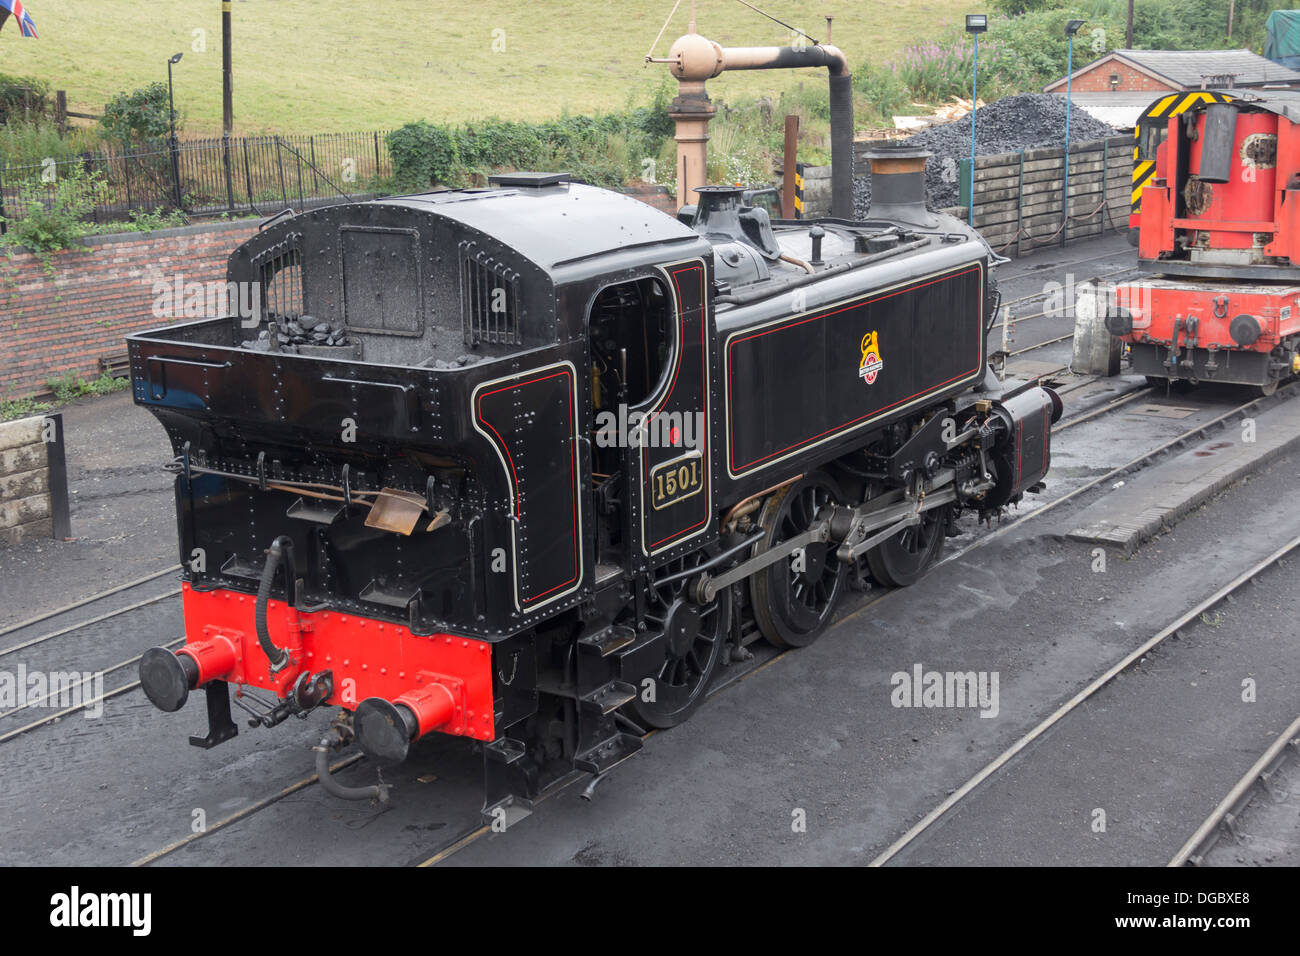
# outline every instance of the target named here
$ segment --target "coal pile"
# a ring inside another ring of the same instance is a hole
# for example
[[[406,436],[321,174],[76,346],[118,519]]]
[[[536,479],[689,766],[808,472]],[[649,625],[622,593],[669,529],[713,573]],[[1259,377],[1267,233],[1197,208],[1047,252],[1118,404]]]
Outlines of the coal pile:
[[[1063,145],[1065,129],[1065,97],[1049,94],[1024,94],[1003,98],[979,109],[976,116],[976,156],[1010,153],[1028,149]],[[908,146],[928,149],[936,154],[927,161],[926,180],[928,206],[934,209],[955,206],[960,202],[959,161],[970,156],[970,119],[968,115],[949,123],[928,128],[900,142]],[[1114,135],[1116,130],[1093,117],[1075,103],[1070,112],[1070,143],[1094,141]],[[870,173],[860,169],[854,183],[855,215],[863,217],[870,203]]]
[[[276,350],[297,353],[302,346],[329,347],[341,347],[350,345],[343,325],[334,326],[327,322],[318,321],[309,314],[294,318],[271,315],[267,329],[262,329],[255,340],[246,340],[241,343],[242,347],[258,351],[269,351],[273,349],[273,336]]]

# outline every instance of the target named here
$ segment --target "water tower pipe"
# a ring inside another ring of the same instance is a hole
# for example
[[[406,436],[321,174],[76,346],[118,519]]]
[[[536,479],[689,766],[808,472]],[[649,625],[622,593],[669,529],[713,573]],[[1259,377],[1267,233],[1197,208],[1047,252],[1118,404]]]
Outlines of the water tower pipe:
[[[679,84],[679,93],[670,106],[670,115],[676,123],[677,159],[677,196],[679,205],[691,202],[694,189],[706,184],[708,124],[717,112],[705,91],[705,82],[727,70],[826,68],[829,74],[832,154],[832,217],[853,219],[853,115],[851,76],[844,53],[834,46],[821,44],[798,47],[740,47],[726,48],[693,32],[676,39],[665,58],[646,58],[653,62],[666,62]]]

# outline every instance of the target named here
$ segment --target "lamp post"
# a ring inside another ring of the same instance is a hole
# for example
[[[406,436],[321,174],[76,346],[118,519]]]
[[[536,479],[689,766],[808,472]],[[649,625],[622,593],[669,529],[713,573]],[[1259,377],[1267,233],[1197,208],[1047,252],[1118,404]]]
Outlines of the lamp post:
[[[965,18],[965,30],[972,35],[974,43],[971,112],[971,136],[969,186],[968,225],[974,227],[973,219],[975,199],[974,176],[975,172],[977,87],[978,69],[978,36],[987,30],[987,14],[968,14]]]
[[[1068,207],[1068,194],[1070,139],[1069,135],[1072,79],[1072,52],[1073,38],[1086,21],[1079,19],[1073,19],[1068,21],[1065,29],[1068,47],[1067,56],[1067,88],[1064,155],[1063,162],[1063,220],[1061,246],[1065,245],[1067,239],[1069,214]]]
[[[174,191],[174,199],[177,209],[182,209],[182,196],[179,176],[178,143],[175,126],[175,119],[172,66],[182,59],[183,54],[178,52],[167,60],[168,70],[169,116],[170,135],[169,146],[172,168]]]

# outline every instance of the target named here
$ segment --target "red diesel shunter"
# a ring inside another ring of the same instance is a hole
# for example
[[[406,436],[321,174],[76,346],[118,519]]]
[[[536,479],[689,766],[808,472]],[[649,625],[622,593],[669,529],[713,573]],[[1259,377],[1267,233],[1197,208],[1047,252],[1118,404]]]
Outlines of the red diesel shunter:
[[[1156,150],[1156,174],[1142,190],[1139,218],[1139,265],[1149,277],[1120,285],[1106,321],[1109,331],[1129,343],[1133,370],[1156,382],[1203,380],[1250,384],[1268,394],[1300,367],[1300,92],[1270,92],[1266,95],[1239,94],[1230,102],[1202,102],[1168,120],[1168,134]]]

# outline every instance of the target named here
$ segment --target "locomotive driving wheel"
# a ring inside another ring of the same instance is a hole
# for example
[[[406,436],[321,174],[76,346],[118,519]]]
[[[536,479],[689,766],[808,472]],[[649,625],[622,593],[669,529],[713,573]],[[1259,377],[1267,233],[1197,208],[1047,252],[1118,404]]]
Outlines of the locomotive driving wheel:
[[[764,637],[775,646],[783,648],[806,646],[815,640],[830,620],[847,576],[847,565],[836,559],[832,543],[815,542],[803,546],[802,550],[757,572],[749,578],[755,619]],[[755,556],[809,529],[828,516],[831,509],[843,499],[838,485],[825,473],[813,472],[769,496],[761,511],[758,522],[766,533],[755,545]]]
[[[712,556],[709,552],[701,550],[669,562],[657,571],[648,593],[647,626],[665,634],[665,660],[661,667],[649,676],[654,683],[648,687],[638,680],[638,697],[624,706],[636,722],[656,728],[669,728],[686,720],[704,699],[726,645],[731,619],[731,588],[724,588],[708,605],[697,605],[686,597],[690,576],[668,583],[657,583],[699,565]],[[653,701],[644,699],[652,689]]]
[[[920,523],[902,531],[867,552],[867,564],[872,577],[881,585],[889,587],[904,587],[915,583],[938,559],[942,551],[950,505],[922,511]]]

